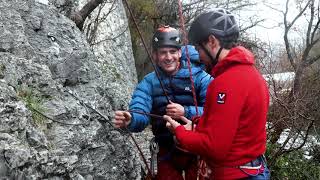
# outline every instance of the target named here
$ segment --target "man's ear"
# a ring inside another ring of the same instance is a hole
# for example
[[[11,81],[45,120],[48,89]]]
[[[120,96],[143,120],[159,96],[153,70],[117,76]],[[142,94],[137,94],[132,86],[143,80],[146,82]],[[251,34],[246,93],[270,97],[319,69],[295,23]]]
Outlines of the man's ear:
[[[219,47],[219,42],[217,38],[215,36],[211,35],[210,35],[208,39],[208,43],[211,49],[213,49],[217,47],[218,45]]]
[[[181,47],[178,52],[179,58],[181,58],[182,54],[182,52]]]

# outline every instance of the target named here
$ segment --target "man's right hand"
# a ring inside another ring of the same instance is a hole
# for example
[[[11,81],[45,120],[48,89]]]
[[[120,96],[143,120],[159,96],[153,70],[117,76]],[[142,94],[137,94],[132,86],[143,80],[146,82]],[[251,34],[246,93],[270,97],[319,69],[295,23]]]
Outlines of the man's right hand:
[[[129,112],[125,111],[115,111],[115,116],[113,117],[115,117],[113,121],[112,122],[115,128],[122,128],[126,127],[130,124],[131,120],[131,114]]]

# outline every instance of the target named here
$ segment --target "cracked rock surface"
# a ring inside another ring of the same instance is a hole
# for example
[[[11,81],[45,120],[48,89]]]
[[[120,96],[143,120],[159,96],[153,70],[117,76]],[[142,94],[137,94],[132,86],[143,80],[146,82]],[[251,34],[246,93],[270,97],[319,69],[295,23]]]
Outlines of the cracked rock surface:
[[[84,106],[66,91],[71,92],[79,98],[102,113],[108,121],[112,120],[114,109],[126,109],[136,82],[136,74],[130,40],[130,35],[128,31],[119,36],[117,40],[105,43],[96,51],[92,51],[81,33],[72,21],[60,13],[53,7],[30,0],[0,0],[0,179],[46,179],[50,180],[75,179],[117,179],[141,179],[140,169],[142,163],[136,149],[126,133],[114,129],[103,119]],[[115,18],[121,16],[123,23],[127,22],[123,7],[120,0]],[[140,143],[145,143],[144,138],[140,139]],[[117,26],[117,23],[113,23],[109,26]]]

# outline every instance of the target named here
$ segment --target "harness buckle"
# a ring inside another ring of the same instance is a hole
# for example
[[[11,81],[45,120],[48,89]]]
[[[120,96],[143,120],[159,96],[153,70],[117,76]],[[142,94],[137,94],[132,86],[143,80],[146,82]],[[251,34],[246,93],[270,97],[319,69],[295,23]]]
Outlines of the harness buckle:
[[[150,162],[151,176],[154,178],[157,174],[158,169],[157,164],[158,158],[157,160],[157,155],[159,151],[159,147],[157,141],[156,143],[154,136],[150,141],[150,147],[149,145],[151,156]]]

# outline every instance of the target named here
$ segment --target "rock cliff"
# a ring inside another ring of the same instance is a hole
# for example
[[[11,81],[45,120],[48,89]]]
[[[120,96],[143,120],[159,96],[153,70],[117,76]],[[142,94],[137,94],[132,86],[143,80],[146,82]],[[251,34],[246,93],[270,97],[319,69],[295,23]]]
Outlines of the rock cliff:
[[[140,179],[140,160],[136,150],[128,139],[128,135],[115,130],[103,119],[84,106],[75,98],[65,91],[71,92],[79,98],[101,112],[111,121],[114,109],[126,109],[136,82],[136,74],[132,52],[129,31],[125,31],[116,38],[95,46],[89,46],[84,36],[70,19],[59,13],[56,8],[31,0],[22,1],[16,0],[0,0],[0,161],[0,179],[118,179]],[[101,35],[110,36],[116,33],[116,29],[124,26],[127,22],[122,4],[118,1],[116,7],[116,14],[110,18],[109,26],[111,30],[101,33]],[[117,24],[117,19],[122,21]]]

